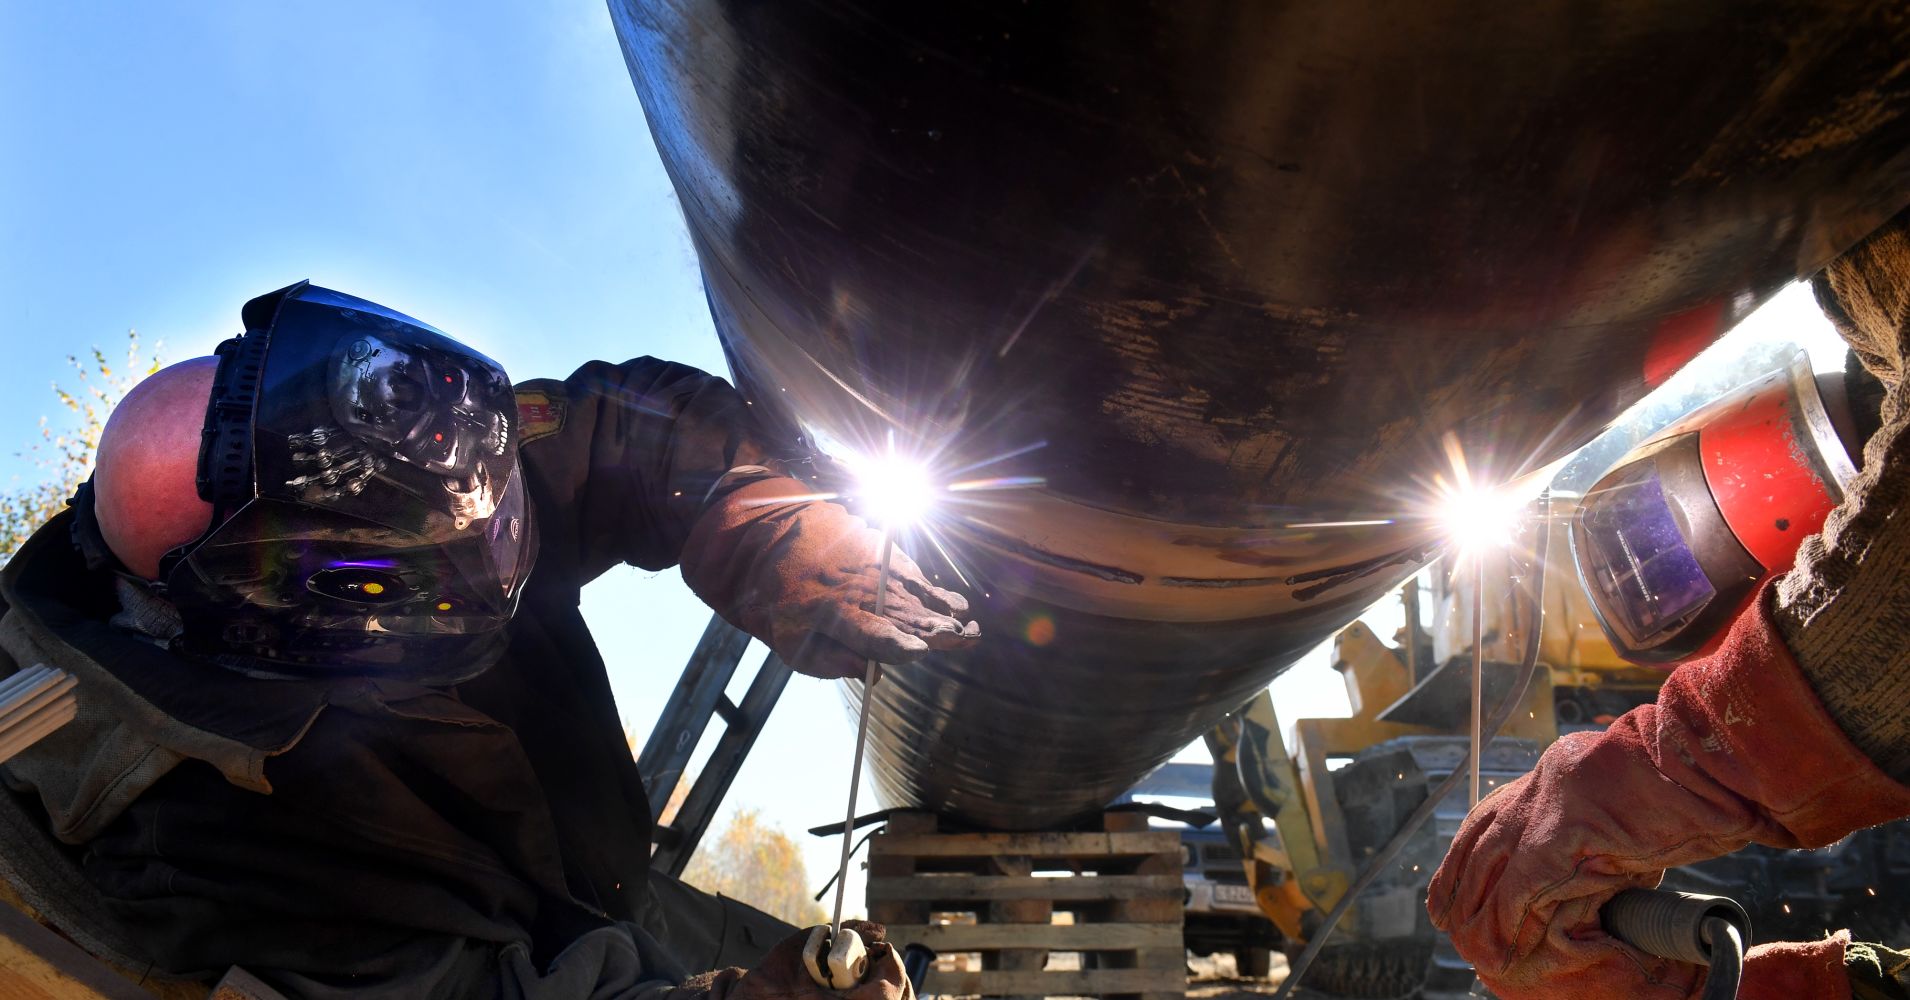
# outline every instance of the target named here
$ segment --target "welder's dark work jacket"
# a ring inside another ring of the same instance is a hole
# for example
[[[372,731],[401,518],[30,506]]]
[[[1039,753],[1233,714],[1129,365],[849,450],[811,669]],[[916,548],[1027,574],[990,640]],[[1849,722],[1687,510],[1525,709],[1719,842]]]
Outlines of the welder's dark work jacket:
[[[75,853],[112,912],[158,967],[181,973],[240,965],[293,994],[323,994],[333,987],[409,996],[631,996],[711,965],[721,929],[671,934],[697,918],[659,903],[647,873],[651,831],[646,794],[628,748],[603,661],[578,610],[581,586],[621,562],[653,570],[670,567],[720,475],[763,459],[740,395],[723,381],[683,366],[644,358],[621,365],[590,363],[565,380],[529,382],[519,388],[521,459],[541,541],[502,661],[454,690],[358,679],[319,681],[257,679],[194,662],[107,622],[119,608],[110,573],[88,571],[70,541],[71,510],[34,535],[1,576],[0,675],[41,661],[80,675],[81,718],[4,767],[8,785]],[[782,929],[773,922],[728,932],[755,935],[726,954],[771,946]]]

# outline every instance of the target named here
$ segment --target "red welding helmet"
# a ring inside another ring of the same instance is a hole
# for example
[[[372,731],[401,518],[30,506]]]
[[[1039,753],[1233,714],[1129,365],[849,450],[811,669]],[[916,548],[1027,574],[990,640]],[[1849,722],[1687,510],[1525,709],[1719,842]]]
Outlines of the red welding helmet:
[[[1669,666],[1710,651],[1765,578],[1790,568],[1803,539],[1818,531],[1855,473],[1861,442],[1852,442],[1842,373],[1814,376],[1807,357],[1799,351],[1790,363],[1693,411],[1627,453],[1584,496],[1572,523],[1572,546],[1578,569],[1606,636],[1620,654],[1633,662]]]

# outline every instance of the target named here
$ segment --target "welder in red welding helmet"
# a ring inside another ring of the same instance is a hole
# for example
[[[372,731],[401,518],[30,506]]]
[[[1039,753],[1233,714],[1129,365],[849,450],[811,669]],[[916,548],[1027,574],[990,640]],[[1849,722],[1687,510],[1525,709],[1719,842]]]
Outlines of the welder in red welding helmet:
[[[1794,658],[1772,619],[1769,580],[1792,569],[1804,539],[1818,532],[1855,483],[1870,400],[1852,407],[1844,373],[1815,374],[1801,352],[1790,363],[1697,409],[1631,450],[1586,493],[1571,527],[1574,556],[1605,633],[1621,656],[1671,669],[1657,703],[1634,709],[1605,731],[1570,734],[1548,749],[1534,770],[1483,800],[1468,817],[1429,888],[1428,911],[1498,996],[1511,1000],[1546,997],[1697,997],[1705,970],[1635,952],[1601,932],[1597,910],[1620,889],[1657,885],[1664,869],[1722,855],[1752,842],[1790,848],[1826,846],[1856,829],[1910,813],[1910,791],[1853,745]],[[1794,1000],[1847,1000],[1851,995],[1845,963],[1859,951],[1844,937],[1754,950],[1740,996]]]
[[[1638,706],[1602,732],[1567,733],[1545,751],[1534,770],[1488,794],[1468,815],[1428,888],[1428,913],[1501,1000],[1696,1000],[1707,987],[1704,966],[1651,957],[1604,933],[1600,910],[1618,891],[1657,885],[1666,869],[1728,854],[1750,843],[1789,849],[1825,847],[1860,829],[1910,815],[1910,387],[1910,210],[1904,211],[1813,279],[1819,304],[1881,388],[1881,406],[1796,363],[1687,416],[1628,455],[1590,491],[1575,521],[1573,549],[1608,636],[1629,658],[1670,667],[1655,703]],[[1761,944],[1748,955],[1738,1000],[1849,1000],[1859,997],[1910,997],[1910,954],[1856,942],[1842,931],[1810,942]]]
[[[1808,358],[1800,351],[1788,364],[1697,409],[1632,449],[1585,494],[1572,524],[1572,547],[1579,573],[1607,638],[1622,656],[1635,662],[1668,667],[1714,650],[1763,580],[1792,567],[1802,540],[1818,531],[1852,479],[1861,453],[1841,371],[1814,376]]]

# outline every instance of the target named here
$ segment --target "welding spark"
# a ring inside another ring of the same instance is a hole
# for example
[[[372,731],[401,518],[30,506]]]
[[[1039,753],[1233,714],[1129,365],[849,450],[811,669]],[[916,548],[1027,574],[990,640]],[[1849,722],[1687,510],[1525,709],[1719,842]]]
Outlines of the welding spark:
[[[1034,476],[1009,476],[952,483],[944,488],[948,493],[1029,488],[1045,485],[1045,478]]]
[[[973,584],[968,579],[953,556],[940,538],[938,533],[931,528],[925,526],[923,532],[924,537],[933,545],[960,582],[964,588],[972,588]]]
[[[1036,441],[984,459],[950,470],[947,475],[951,478],[961,476],[978,469],[1037,451],[1046,447],[1046,441]]]
[[[828,501],[842,499],[844,494],[837,492],[818,492],[789,496],[779,496],[751,501],[746,506],[754,506],[777,505],[795,503],[804,503],[814,501]]]

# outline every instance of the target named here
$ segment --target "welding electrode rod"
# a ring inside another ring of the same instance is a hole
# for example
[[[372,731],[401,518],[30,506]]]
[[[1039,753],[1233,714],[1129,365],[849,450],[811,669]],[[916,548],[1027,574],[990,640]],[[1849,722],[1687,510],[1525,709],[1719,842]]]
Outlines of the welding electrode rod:
[[[21,670],[0,681],[0,704],[7,702],[17,692],[38,683],[53,672],[50,668],[40,663]]]
[[[49,670],[32,683],[16,691],[4,704],[0,704],[0,733],[8,732],[28,718],[37,715],[47,705],[61,700],[72,701],[75,697],[70,693],[77,685],[77,677],[62,671]]]
[[[1484,553],[1475,553],[1473,564],[1471,710],[1470,721],[1470,801],[1473,806],[1477,805],[1481,797],[1483,686],[1482,678],[1484,661],[1483,640],[1483,599]]]
[[[878,680],[878,662],[873,656],[867,660],[864,691],[862,695],[849,791],[847,812],[842,832],[842,852],[837,875],[834,908],[830,928],[832,943],[840,936],[847,875],[853,841],[853,828],[873,690]],[[893,532],[885,525],[874,613],[877,619],[884,619],[893,545]]]
[[[69,693],[64,699],[47,706],[7,731],[0,739],[0,763],[8,760],[70,722],[77,716],[77,702]]]

